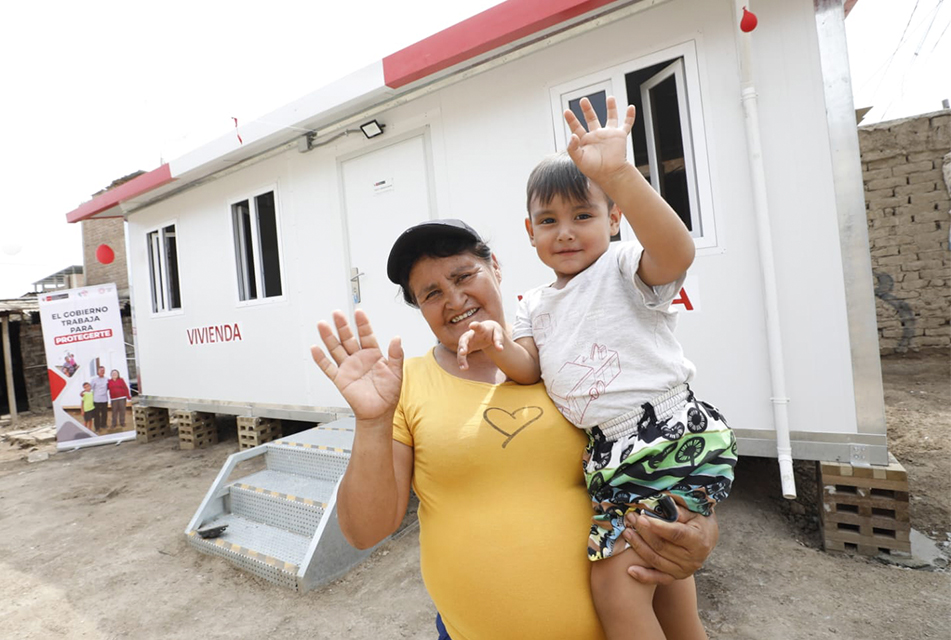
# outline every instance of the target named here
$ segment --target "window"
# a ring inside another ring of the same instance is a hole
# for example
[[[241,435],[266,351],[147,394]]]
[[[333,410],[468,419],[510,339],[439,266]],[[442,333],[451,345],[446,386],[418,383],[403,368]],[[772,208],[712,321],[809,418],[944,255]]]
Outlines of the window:
[[[570,134],[563,124],[562,112],[569,108],[581,117],[579,104],[581,97],[588,97],[603,123],[606,113],[606,96],[613,94],[618,98],[619,108],[625,103],[635,105],[637,114],[631,138],[633,162],[655,190],[665,198],[691,232],[698,248],[716,246],[716,241],[709,173],[706,160],[706,148],[695,49],[693,43],[686,43],[552,89],[552,108],[556,123],[556,142],[563,149]]]
[[[274,191],[267,192],[231,204],[239,295],[239,299],[243,301],[282,296],[280,246],[277,222]]]
[[[177,258],[177,242],[175,225],[171,224],[148,233],[147,239],[151,291],[152,311],[156,313],[173,310],[181,308],[179,273]]]
[[[647,167],[647,177],[651,184],[677,213],[694,236],[702,236],[702,225],[699,215],[694,160],[691,141],[690,120],[685,97],[683,57],[669,63],[665,62],[625,75],[628,97],[641,116],[635,123],[634,140],[635,165],[640,168]]]

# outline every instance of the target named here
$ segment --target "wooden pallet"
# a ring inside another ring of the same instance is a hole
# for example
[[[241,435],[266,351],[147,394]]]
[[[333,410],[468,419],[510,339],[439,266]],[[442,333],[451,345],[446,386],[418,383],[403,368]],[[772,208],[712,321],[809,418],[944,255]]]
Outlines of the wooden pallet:
[[[237,422],[239,445],[239,449],[249,449],[274,440],[282,436],[281,420],[256,417],[238,417]]]
[[[819,468],[822,504],[821,515],[825,550],[848,552],[875,557],[880,554],[910,556],[910,542],[909,497],[907,473],[900,463],[890,455],[888,466],[856,467],[849,464],[821,462]]]

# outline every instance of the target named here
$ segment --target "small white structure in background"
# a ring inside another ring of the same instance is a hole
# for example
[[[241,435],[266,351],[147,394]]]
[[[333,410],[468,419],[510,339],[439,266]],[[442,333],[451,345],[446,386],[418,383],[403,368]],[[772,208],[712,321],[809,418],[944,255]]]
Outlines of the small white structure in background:
[[[507,312],[513,318],[517,295],[551,277],[532,251],[523,230],[525,180],[539,158],[564,147],[566,132],[561,113],[587,95],[598,108],[611,93],[639,108],[631,151],[635,163],[678,211],[696,239],[697,257],[677,306],[682,311],[678,335],[699,372],[694,385],[728,414],[743,455],[788,457],[787,435],[793,458],[887,464],[886,436],[859,152],[849,78],[842,0],[758,0],[753,7],[760,25],[749,35],[738,30],[742,9],[731,0],[508,1],[329,85],[233,133],[109,191],[68,214],[70,222],[113,215],[125,218],[144,405],[324,422],[349,411],[339,395],[311,361],[307,346],[318,341],[314,324],[335,309],[365,308],[382,340],[399,333],[408,355],[422,354],[434,340],[418,312],[405,306],[384,273],[388,249],[401,230],[426,218],[458,217],[483,233],[502,261]]]

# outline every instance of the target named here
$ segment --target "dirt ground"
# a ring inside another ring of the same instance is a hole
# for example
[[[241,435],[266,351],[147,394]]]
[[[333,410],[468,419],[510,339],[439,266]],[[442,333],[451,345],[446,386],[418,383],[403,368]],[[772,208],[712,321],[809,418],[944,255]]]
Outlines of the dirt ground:
[[[49,638],[119,639],[191,639],[285,637],[371,639],[434,638],[434,610],[419,577],[417,532],[413,523],[349,575],[319,590],[300,595],[241,572],[219,558],[199,554],[186,544],[183,530],[226,457],[238,448],[233,438],[206,450],[180,451],[174,438],[142,445],[132,442],[59,454],[47,443],[36,447],[54,454],[44,462],[26,463],[30,449],[0,441],[0,638],[45,640]],[[883,358],[890,449],[910,473],[912,527],[928,536],[945,553],[934,563],[913,569],[878,560],[821,551],[815,495],[815,464],[798,462],[796,467],[800,498],[794,503],[781,499],[775,460],[741,458],[735,492],[719,509],[720,545],[697,576],[701,615],[712,639],[780,639],[833,638],[841,640],[951,638],[951,573],[946,569],[951,528],[951,362],[946,351]],[[34,428],[52,420],[49,414],[23,416],[17,429]],[[0,439],[12,429],[0,426]]]

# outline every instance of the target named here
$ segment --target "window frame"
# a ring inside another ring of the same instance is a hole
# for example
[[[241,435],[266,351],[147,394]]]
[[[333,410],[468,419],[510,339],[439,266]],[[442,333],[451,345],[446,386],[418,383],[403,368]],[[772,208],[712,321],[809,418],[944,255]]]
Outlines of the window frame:
[[[177,228],[178,220],[174,219],[151,227],[145,231],[146,253],[147,258],[150,295],[150,311],[152,316],[161,316],[182,314],[184,305],[181,286],[180,247]],[[170,279],[171,271],[169,267],[167,244],[168,237],[174,238],[175,244],[175,260],[174,271],[176,275],[178,306],[173,308],[169,303],[172,286]],[[173,228],[172,234],[168,235],[166,230]]]
[[[272,183],[228,200],[228,218],[230,222],[235,263],[234,289],[237,306],[252,306],[283,301],[286,297],[286,288],[282,228],[277,183]],[[257,208],[257,198],[270,193],[273,197],[274,221],[281,294],[271,296],[261,295],[265,287],[265,266],[261,251],[260,220]],[[251,246],[253,265],[248,265],[244,232],[239,234],[235,207],[247,201],[251,241]],[[254,277],[255,297],[242,298],[249,285],[249,276],[252,272]]]
[[[565,149],[570,135],[563,114],[571,100],[600,91],[630,100],[627,95],[626,75],[664,62],[668,63],[656,77],[681,60],[683,65],[682,86],[678,81],[678,102],[681,113],[681,120],[689,129],[689,134],[684,136],[689,201],[691,205],[692,235],[697,249],[714,249],[719,247],[706,129],[704,122],[697,47],[692,39],[560,84],[549,89],[556,149]],[[626,240],[635,238],[625,219],[622,224],[622,237]],[[627,158],[633,158],[633,138],[627,146]],[[646,129],[648,113],[638,113],[637,118],[643,121]],[[660,192],[658,181],[653,179],[651,185]],[[688,153],[692,155],[693,162],[691,167],[687,157]],[[648,148],[648,155],[653,156],[655,150]],[[648,141],[652,137],[648,129]]]

